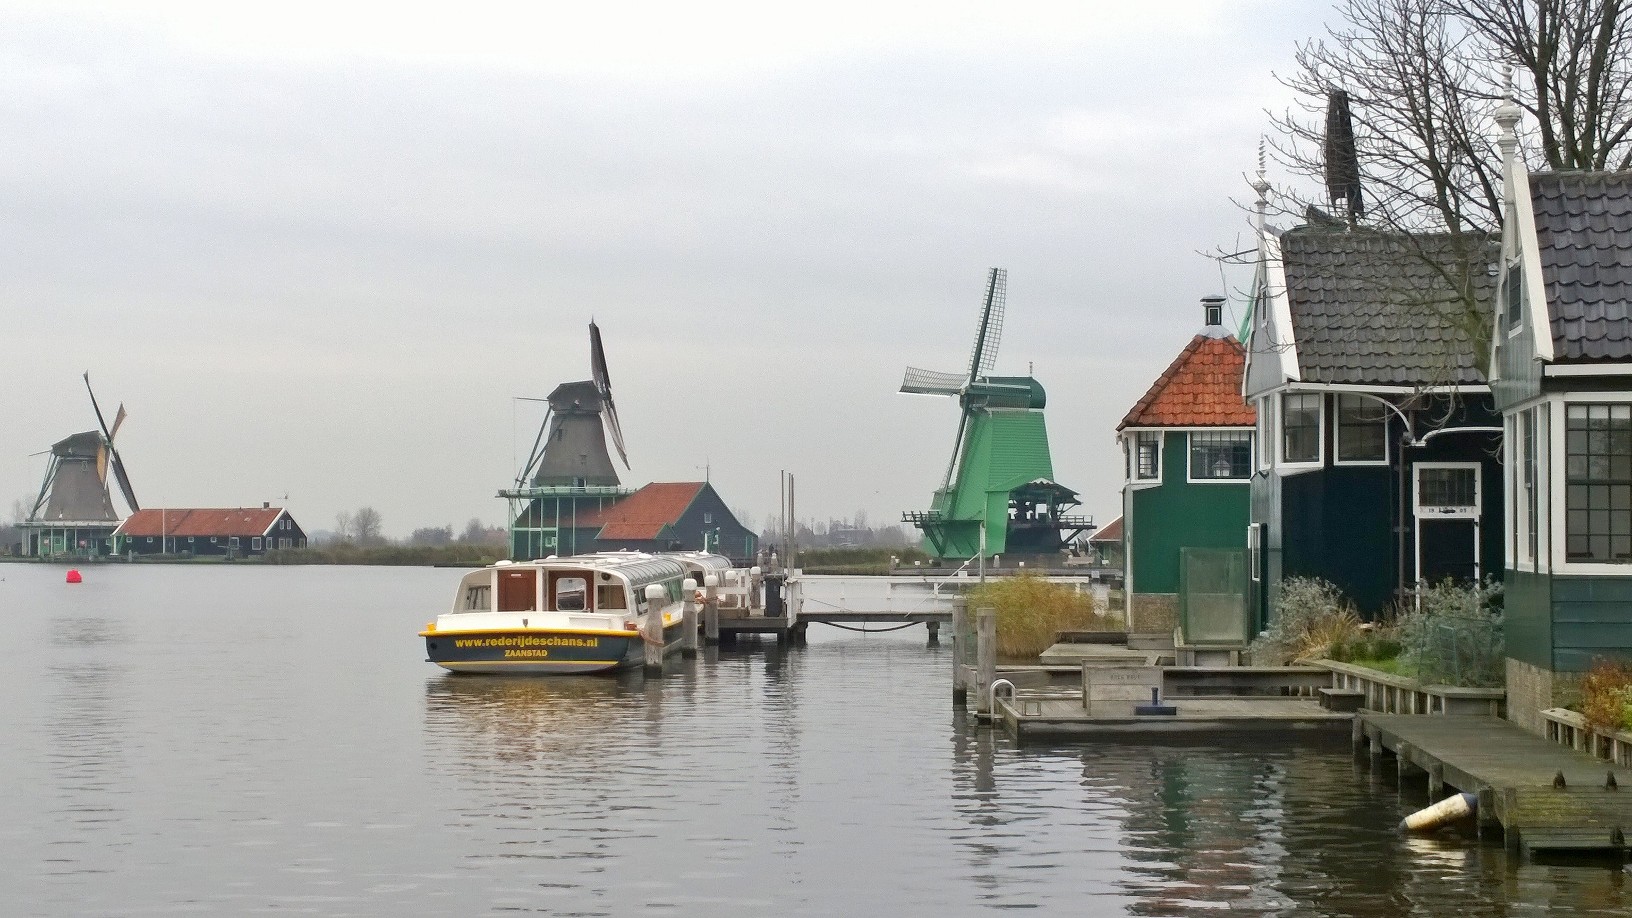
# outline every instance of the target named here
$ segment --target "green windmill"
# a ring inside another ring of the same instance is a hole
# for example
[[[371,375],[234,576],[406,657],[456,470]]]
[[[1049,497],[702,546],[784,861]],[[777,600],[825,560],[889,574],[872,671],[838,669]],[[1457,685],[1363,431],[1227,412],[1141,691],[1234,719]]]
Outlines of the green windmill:
[[[1056,557],[1075,537],[1094,527],[1089,518],[1067,512],[1080,504],[1076,493],[1054,481],[1044,415],[1047,394],[1032,376],[993,376],[1005,313],[1006,271],[995,267],[990,272],[968,369],[962,374],[907,368],[900,393],[957,397],[961,411],[956,442],[942,483],[927,511],[906,511],[901,518],[922,530],[931,552],[944,559],[969,559],[981,553],[1015,558]]]

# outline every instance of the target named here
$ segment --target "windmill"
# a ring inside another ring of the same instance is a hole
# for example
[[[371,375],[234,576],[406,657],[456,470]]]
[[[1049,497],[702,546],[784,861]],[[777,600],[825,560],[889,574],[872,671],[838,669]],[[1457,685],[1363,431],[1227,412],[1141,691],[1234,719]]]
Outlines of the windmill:
[[[592,520],[594,513],[625,495],[608,446],[608,440],[627,470],[630,466],[613,396],[603,343],[597,323],[589,323],[591,379],[561,383],[547,396],[548,409],[525,465],[518,471],[514,488],[499,493],[511,500],[512,557],[520,559],[577,551],[577,523]]]
[[[549,407],[526,464],[517,476],[516,484],[523,487],[531,477],[532,486],[565,486],[570,487],[617,486],[620,482],[607,447],[608,435],[626,469],[630,467],[612,393],[603,344],[598,327],[592,320],[590,330],[592,379],[559,384],[547,398]]]
[[[111,468],[130,512],[140,509],[127,473],[113,441],[127,414],[120,404],[112,427],[108,427],[85,374],[85,382],[98,422],[98,429],[72,435],[52,445],[47,470],[37,498],[23,527],[37,532],[33,554],[72,553],[81,548],[89,550],[104,544],[121,518],[114,508],[106,480]]]
[[[1046,555],[1056,553],[1076,534],[1093,525],[1084,518],[1064,514],[1079,503],[1075,492],[1054,482],[1043,410],[1047,397],[1039,381],[1029,376],[993,376],[1006,310],[1006,271],[995,267],[990,271],[967,371],[958,374],[907,367],[900,393],[956,397],[960,410],[956,439],[943,479],[928,511],[907,511],[902,520],[920,527],[934,552],[942,558],[970,558],[980,554]],[[1068,538],[1061,530],[1076,530]]]

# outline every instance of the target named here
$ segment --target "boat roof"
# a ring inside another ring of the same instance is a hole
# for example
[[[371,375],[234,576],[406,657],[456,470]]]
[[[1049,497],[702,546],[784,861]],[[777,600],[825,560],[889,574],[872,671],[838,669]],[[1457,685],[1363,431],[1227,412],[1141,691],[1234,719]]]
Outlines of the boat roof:
[[[517,568],[557,570],[567,569],[617,573],[635,580],[661,579],[685,574],[687,567],[678,559],[640,552],[604,552],[567,556],[553,556],[541,559],[515,562],[499,561],[486,570]]]

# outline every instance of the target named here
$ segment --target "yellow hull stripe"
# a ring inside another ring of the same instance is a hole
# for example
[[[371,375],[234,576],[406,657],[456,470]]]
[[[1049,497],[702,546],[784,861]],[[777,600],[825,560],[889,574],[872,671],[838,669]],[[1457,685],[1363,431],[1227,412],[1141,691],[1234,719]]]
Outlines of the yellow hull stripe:
[[[447,630],[426,629],[418,633],[422,637],[445,635],[505,634],[590,636],[611,637],[637,637],[640,632],[623,629],[571,629],[529,628],[498,628]]]
[[[588,666],[592,665],[609,666],[621,665],[623,660],[566,660],[552,661],[536,659],[532,660],[451,661],[431,661],[448,669],[472,666],[542,666],[565,667]]]

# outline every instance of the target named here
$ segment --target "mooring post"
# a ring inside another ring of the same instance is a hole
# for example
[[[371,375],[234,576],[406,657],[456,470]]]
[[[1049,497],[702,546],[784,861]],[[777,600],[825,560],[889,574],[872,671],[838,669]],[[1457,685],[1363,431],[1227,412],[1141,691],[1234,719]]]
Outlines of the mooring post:
[[[749,572],[750,576],[749,603],[750,613],[758,613],[762,607],[762,594],[764,582],[762,569],[758,566],[753,566]]]
[[[646,587],[647,613],[642,634],[644,649],[644,664],[645,674],[649,676],[661,676],[664,656],[664,634],[663,607],[668,594],[660,584],[651,584]]]
[[[953,699],[954,705],[960,706],[966,704],[965,663],[968,652],[967,641],[964,636],[967,630],[967,615],[966,602],[961,596],[952,601],[951,607],[952,621]]]
[[[698,609],[695,599],[697,585],[695,579],[687,578],[682,582],[682,631],[681,652],[684,657],[695,657],[698,647],[698,626],[699,622]]]
[[[991,716],[990,689],[996,678],[996,609],[989,607],[982,607],[976,612],[977,648],[977,716]]]
[[[926,621],[927,635],[927,642],[929,646],[938,646],[939,642],[939,623],[934,621]]]
[[[705,603],[702,610],[705,643],[711,645],[718,645],[721,639],[717,606]]]
[[[704,598],[703,603],[703,616],[706,640],[710,643],[719,643],[720,639],[718,589],[718,575],[710,573],[705,575],[703,579]]]

